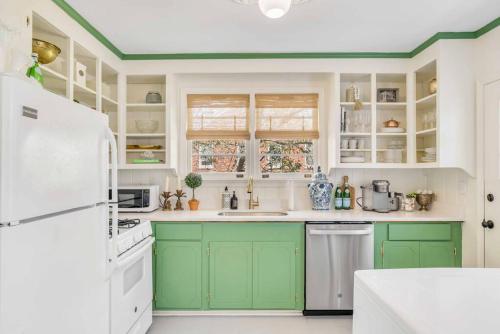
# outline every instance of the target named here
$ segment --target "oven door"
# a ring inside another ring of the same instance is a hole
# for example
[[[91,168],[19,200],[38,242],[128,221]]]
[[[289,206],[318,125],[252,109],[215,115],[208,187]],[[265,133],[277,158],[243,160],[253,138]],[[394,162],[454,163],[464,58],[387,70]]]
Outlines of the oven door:
[[[116,267],[111,280],[111,334],[120,334],[127,333],[141,316],[150,306],[152,302],[152,245],[154,242],[154,238],[150,238],[145,240],[118,258]]]

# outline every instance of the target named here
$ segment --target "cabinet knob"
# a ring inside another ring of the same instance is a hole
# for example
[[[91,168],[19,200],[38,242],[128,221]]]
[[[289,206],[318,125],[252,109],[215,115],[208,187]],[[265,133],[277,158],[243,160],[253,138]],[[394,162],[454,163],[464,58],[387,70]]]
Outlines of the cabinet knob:
[[[483,228],[492,229],[494,228],[494,222],[491,220],[485,221],[487,220],[483,220],[482,225]]]
[[[491,193],[487,195],[487,199],[489,202],[493,202],[495,198],[493,194],[492,195]]]

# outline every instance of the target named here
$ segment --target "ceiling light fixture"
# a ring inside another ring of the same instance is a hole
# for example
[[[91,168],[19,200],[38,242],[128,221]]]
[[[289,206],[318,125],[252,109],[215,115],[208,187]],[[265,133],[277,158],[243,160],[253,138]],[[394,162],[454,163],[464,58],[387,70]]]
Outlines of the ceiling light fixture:
[[[292,4],[295,5],[302,4],[311,0],[231,0],[237,3],[247,5],[254,5],[258,3],[258,5],[262,13],[267,17],[273,19],[277,19],[282,17],[287,14]]]
[[[274,19],[280,18],[286,14],[289,10],[291,5],[291,0],[259,0],[258,4],[260,9],[263,14],[269,18]]]

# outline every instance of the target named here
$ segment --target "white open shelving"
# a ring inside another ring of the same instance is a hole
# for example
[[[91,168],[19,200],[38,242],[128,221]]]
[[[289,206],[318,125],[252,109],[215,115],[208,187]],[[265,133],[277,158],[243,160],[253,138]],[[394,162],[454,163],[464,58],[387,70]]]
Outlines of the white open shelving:
[[[416,144],[415,148],[416,160],[417,164],[428,164],[433,165],[437,163],[437,153],[427,157],[425,150],[433,150],[437,152],[437,131],[438,91],[431,89],[431,81],[437,79],[437,62],[434,60],[415,71],[415,94],[416,98],[415,105],[415,137]]]
[[[125,108],[126,112],[125,129],[125,136],[126,140],[125,151],[125,168],[130,169],[138,169],[167,168],[168,164],[168,119],[166,98],[167,96],[167,82],[166,75],[127,75],[126,80],[126,101]],[[154,131],[142,132],[137,123],[142,120],[151,121],[156,122],[157,126]],[[150,92],[159,93],[162,99],[160,103],[146,103],[146,97]],[[154,149],[130,148],[136,146],[142,146],[145,145],[153,145],[159,147]],[[146,152],[153,155],[154,160],[160,160],[160,162],[144,162],[148,157]]]
[[[346,131],[340,132],[338,138],[336,166],[341,167],[359,167],[370,168],[374,167],[405,166],[409,160],[408,153],[408,137],[410,133],[408,127],[407,73],[340,73],[336,82],[338,98],[338,107],[340,113],[344,112],[349,119],[346,123]],[[355,110],[355,102],[347,101],[347,89],[353,86],[360,90],[359,94],[361,99],[362,106],[359,110]],[[402,132],[383,132],[384,122],[395,119],[400,123],[399,127],[403,128]],[[347,140],[363,141],[364,145],[362,149],[345,148]],[[345,162],[343,158],[348,156],[364,157],[364,162]],[[390,162],[386,160],[389,152],[402,155],[400,159],[391,158]],[[392,93],[393,99],[388,98],[388,93]]]
[[[124,75],[119,73],[119,70],[108,64],[81,44],[74,40],[36,13],[33,13],[32,37],[55,44],[61,49],[61,53],[54,62],[40,66],[44,77],[44,88],[52,92],[94,109],[107,115],[109,120],[109,126],[118,142],[119,154],[119,169],[168,169],[168,146],[167,105],[166,75],[162,74],[154,75]],[[136,119],[154,119],[159,121],[159,128],[153,133],[142,133],[135,128]],[[150,151],[161,159],[161,164],[132,164],[133,158],[140,158],[145,151]],[[163,99],[162,103],[154,104],[146,103],[145,96],[149,90],[159,91]],[[126,149],[127,145],[161,145],[161,149],[156,150]],[[86,80],[79,80],[76,68],[77,63],[84,65]]]

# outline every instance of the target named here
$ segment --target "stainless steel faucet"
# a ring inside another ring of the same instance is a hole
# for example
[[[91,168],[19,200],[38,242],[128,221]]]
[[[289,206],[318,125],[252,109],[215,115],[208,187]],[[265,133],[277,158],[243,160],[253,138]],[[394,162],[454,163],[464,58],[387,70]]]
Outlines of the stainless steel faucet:
[[[251,210],[255,209],[254,208],[259,206],[259,202],[258,195],[256,201],[253,200],[253,187],[254,189],[253,177],[249,177],[247,188],[247,193],[251,194],[250,195],[249,199],[249,203],[248,208]]]

